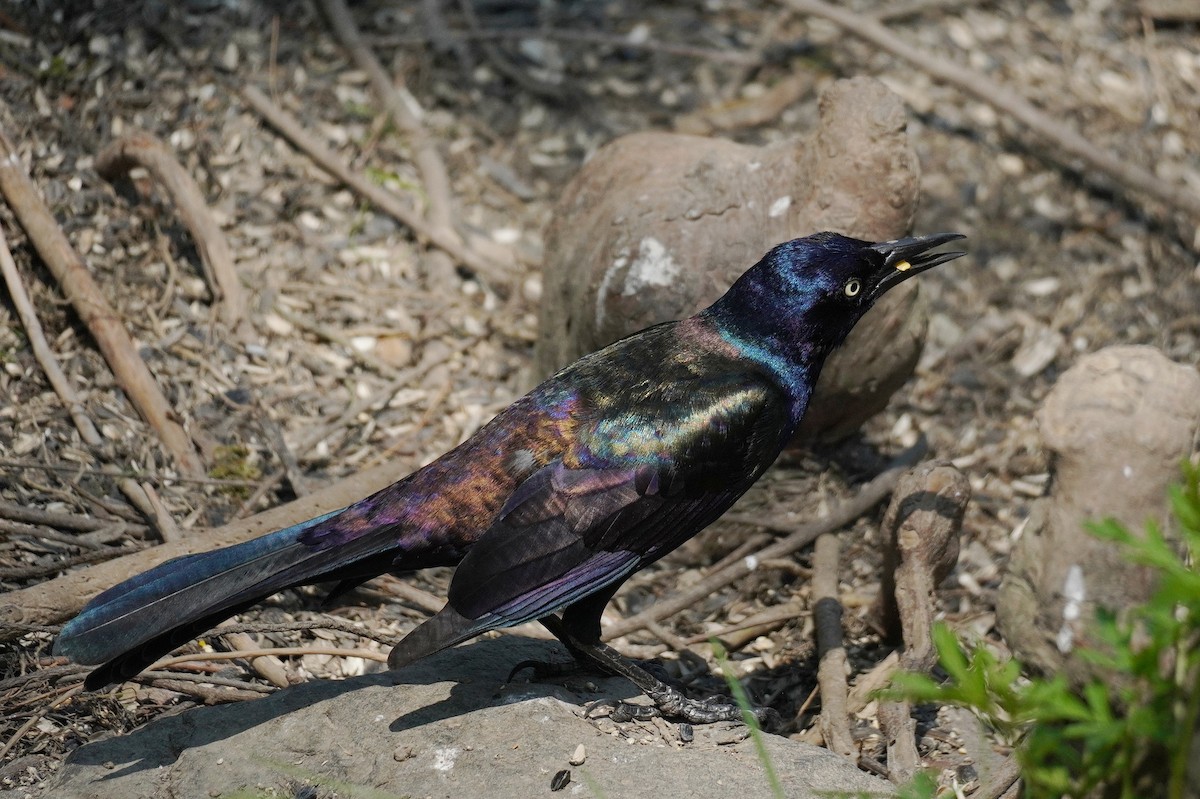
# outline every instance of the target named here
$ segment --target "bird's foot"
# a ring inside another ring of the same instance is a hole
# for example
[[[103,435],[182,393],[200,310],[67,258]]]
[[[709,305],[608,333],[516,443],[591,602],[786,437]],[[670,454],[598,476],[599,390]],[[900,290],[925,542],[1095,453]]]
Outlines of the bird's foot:
[[[646,670],[643,666],[624,657],[611,647],[597,641],[580,640],[562,625],[556,622],[550,629],[568,648],[577,659],[588,661],[606,672],[626,678],[644,693],[652,702],[651,706],[632,704],[618,700],[597,703],[588,711],[588,715],[598,708],[611,707],[610,718],[615,721],[644,720],[660,716],[676,719],[692,724],[705,724],[721,722],[745,723],[746,719],[740,707],[726,697],[713,697],[703,700],[691,700],[679,689]],[[782,725],[777,712],[770,708],[750,707],[749,712],[763,729],[775,729]]]
[[[598,702],[592,705],[586,714],[590,717],[597,709],[610,707],[608,717],[615,722],[645,721],[658,717],[664,717],[693,724],[707,724],[725,722],[746,723],[747,719],[740,706],[725,697],[715,696],[700,700],[689,699],[676,689],[664,684],[661,689],[646,693],[653,703],[648,705],[612,699]],[[777,729],[781,722],[780,716],[774,709],[767,707],[750,707],[749,712],[760,728],[768,730]]]

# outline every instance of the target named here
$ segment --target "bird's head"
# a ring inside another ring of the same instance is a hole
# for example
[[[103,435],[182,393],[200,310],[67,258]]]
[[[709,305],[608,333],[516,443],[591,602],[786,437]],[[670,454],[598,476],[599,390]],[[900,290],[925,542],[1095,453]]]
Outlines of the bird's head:
[[[742,276],[706,313],[720,320],[721,326],[746,342],[773,352],[775,358],[790,352],[794,357],[817,362],[842,342],[856,323],[884,293],[915,275],[965,254],[961,252],[931,252],[945,243],[965,237],[961,234],[945,233],[873,243],[825,231],[778,245]]]

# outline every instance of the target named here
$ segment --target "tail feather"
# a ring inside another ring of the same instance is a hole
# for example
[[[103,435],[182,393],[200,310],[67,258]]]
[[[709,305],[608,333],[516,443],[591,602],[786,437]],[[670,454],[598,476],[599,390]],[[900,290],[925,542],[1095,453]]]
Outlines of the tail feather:
[[[470,619],[462,615],[447,603],[441,610],[406,635],[391,651],[388,658],[388,668],[394,670],[433,653],[462,642],[496,626],[485,620]]]
[[[345,579],[371,565],[374,574],[387,570],[378,557],[396,541],[389,536],[372,535],[334,548],[320,549],[300,541],[302,535],[318,525],[336,526],[338,511],[228,548],[181,557],[161,564],[99,594],[63,628],[53,650],[77,663],[101,666],[87,678],[90,688],[136,674],[163,654],[228,617],[285,588],[331,579]]]

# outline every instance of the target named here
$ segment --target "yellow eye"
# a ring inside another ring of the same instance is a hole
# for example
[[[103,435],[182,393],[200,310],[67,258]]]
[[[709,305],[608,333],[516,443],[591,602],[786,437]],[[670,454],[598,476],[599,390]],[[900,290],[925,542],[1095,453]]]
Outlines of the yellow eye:
[[[861,289],[861,281],[856,278],[851,278],[846,283],[844,287],[844,292],[846,296],[852,298],[858,295]]]

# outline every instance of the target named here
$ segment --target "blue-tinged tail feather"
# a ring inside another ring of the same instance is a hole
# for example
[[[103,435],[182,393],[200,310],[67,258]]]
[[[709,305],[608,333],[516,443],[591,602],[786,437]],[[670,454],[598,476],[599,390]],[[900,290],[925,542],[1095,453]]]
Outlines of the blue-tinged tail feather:
[[[134,675],[159,657],[226,618],[285,588],[331,579],[345,579],[362,570],[375,574],[388,570],[386,566],[363,569],[364,561],[374,561],[393,540],[373,535],[334,549],[317,549],[301,541],[304,533],[324,524],[336,525],[337,511],[225,549],[180,557],[163,563],[97,595],[79,614],[64,626],[53,651],[81,664],[101,666],[87,678],[88,687],[96,687]]]

